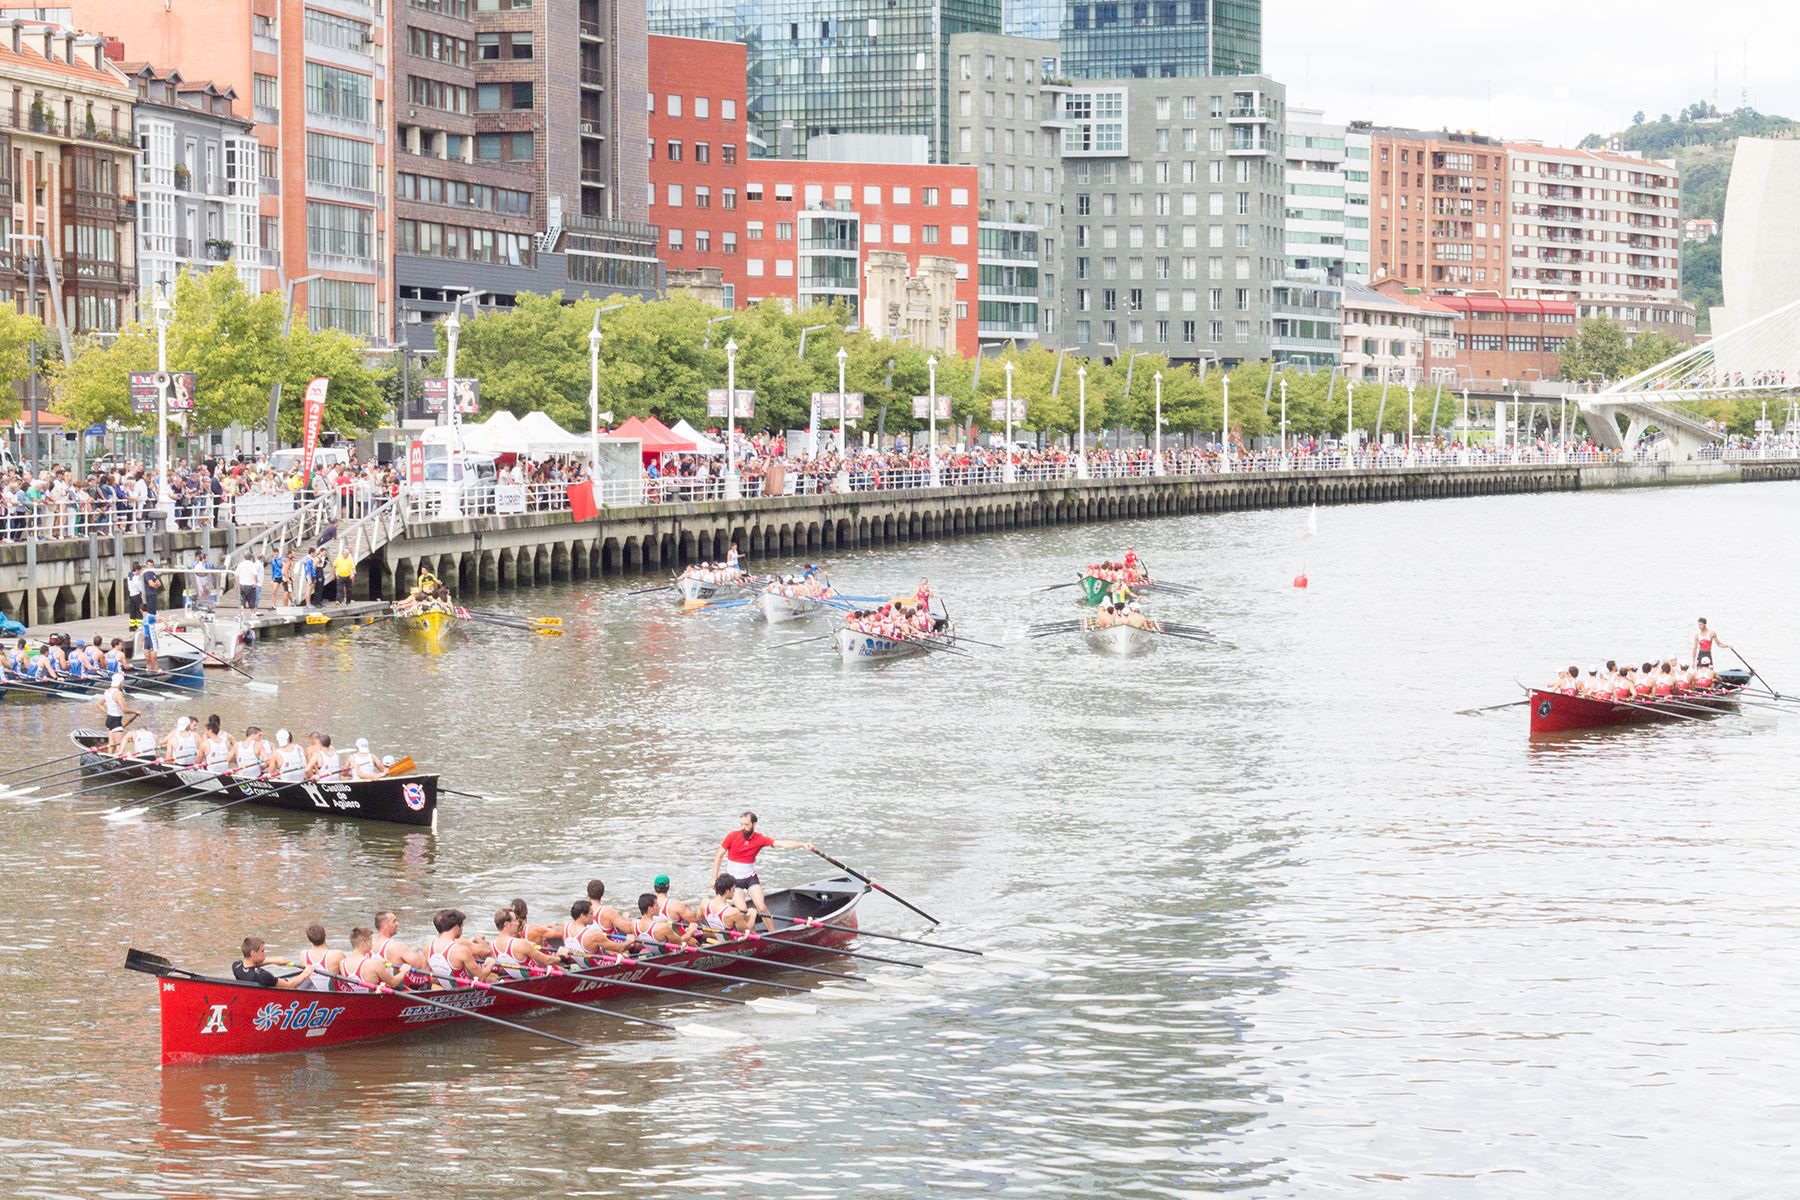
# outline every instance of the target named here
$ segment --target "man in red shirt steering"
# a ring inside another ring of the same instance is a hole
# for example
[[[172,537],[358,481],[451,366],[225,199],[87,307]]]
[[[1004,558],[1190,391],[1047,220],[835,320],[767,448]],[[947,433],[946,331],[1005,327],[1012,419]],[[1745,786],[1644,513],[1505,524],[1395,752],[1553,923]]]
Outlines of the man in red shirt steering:
[[[767,932],[775,932],[774,920],[767,907],[756,864],[757,855],[765,848],[815,850],[814,844],[773,838],[756,831],[757,815],[747,810],[740,814],[740,828],[724,836],[716,854],[710,875],[716,879],[722,868],[735,880],[737,892],[747,895],[756,910],[762,914]]]

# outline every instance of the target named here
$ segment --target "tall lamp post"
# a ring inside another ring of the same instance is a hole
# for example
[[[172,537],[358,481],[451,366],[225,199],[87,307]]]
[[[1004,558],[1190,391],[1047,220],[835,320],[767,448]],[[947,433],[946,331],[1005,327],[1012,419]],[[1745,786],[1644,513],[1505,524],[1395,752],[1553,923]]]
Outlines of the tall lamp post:
[[[937,362],[937,357],[933,353],[927,359],[928,375],[928,423],[929,435],[928,460],[930,484],[933,488],[940,486],[940,470],[935,443],[935,428],[936,392],[935,381]]]
[[[164,287],[159,287],[153,303],[153,318],[157,336],[158,375],[157,408],[157,506],[169,528],[174,528],[175,514],[173,493],[170,486],[167,426],[168,377],[167,334],[171,310]]]
[[[841,346],[835,355],[838,366],[839,453],[847,457],[846,423],[846,386],[845,377],[848,354],[846,348]]]
[[[588,338],[590,349],[590,454],[591,461],[590,478],[597,481],[599,476],[599,437],[600,415],[598,406],[599,400],[599,352],[602,340],[600,321],[602,314],[627,306],[623,302],[596,308],[593,324]]]
[[[1283,470],[1287,470],[1289,465],[1286,437],[1287,413],[1287,382],[1284,378],[1279,381],[1280,403],[1280,463]]]
[[[1086,456],[1085,413],[1085,403],[1087,370],[1084,363],[1078,367],[1077,373],[1078,385],[1078,444],[1076,468],[1077,479],[1089,479],[1089,468]]]
[[[1414,461],[1415,392],[1415,385],[1409,382],[1407,387],[1408,401],[1408,433],[1405,456],[1406,463],[1410,466]]]
[[[1231,470],[1231,452],[1229,414],[1229,397],[1230,379],[1228,373],[1222,376],[1222,430],[1223,452],[1221,471],[1228,474]]]
[[[1353,439],[1354,427],[1354,378],[1347,378],[1347,422],[1344,442],[1345,446],[1345,469],[1354,469],[1355,465],[1354,443]]]
[[[726,416],[727,424],[727,458],[724,475],[725,498],[729,500],[740,499],[740,488],[736,462],[735,429],[735,358],[738,348],[734,338],[728,340],[725,346],[727,361]]]
[[[1163,426],[1162,409],[1162,373],[1159,371],[1154,374],[1154,450],[1153,475],[1160,476],[1165,474],[1165,470],[1162,451],[1162,430]]]
[[[1014,364],[1010,359],[1003,364],[1005,379],[1006,428],[1003,465],[1003,480],[1008,483],[1014,482],[1016,475],[1013,460],[1013,384]]]
[[[285,307],[281,335],[284,347],[291,335],[296,291],[298,286],[324,278],[321,274],[302,275],[285,283]],[[278,375],[272,387],[268,412],[266,433],[267,437],[266,453],[272,456],[278,445],[278,419],[283,380]]]

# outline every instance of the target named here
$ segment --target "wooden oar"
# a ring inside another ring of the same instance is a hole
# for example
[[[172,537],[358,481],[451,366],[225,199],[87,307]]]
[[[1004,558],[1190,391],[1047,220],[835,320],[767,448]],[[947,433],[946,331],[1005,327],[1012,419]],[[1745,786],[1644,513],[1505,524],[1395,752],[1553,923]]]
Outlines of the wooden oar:
[[[260,682],[248,672],[206,648],[194,644],[174,633],[167,634],[172,640],[184,645],[230,669],[247,680],[250,690],[272,695],[279,692],[278,685]]]
[[[835,632],[830,634],[815,636],[777,644],[771,648],[781,648],[794,646],[802,644],[835,638]]]
[[[1062,583],[1033,589],[1034,594],[1068,588],[1081,586],[1081,581],[1079,580],[1069,583]]]
[[[915,938],[872,931],[860,927],[822,921],[815,918],[790,918],[777,916],[776,921],[787,921],[792,927],[816,928],[833,930],[967,955],[991,958],[995,960],[1037,966],[1042,960],[1031,956],[999,950],[982,950]]]
[[[471,616],[499,618],[509,620],[515,620],[538,625],[561,627],[564,623],[562,617],[541,617],[500,612],[496,610],[481,610],[463,609]]]
[[[1456,715],[1475,715],[1491,711],[1530,704],[1532,700],[1531,696],[1522,699],[1499,704],[1461,710],[1457,710]]]
[[[18,775],[41,771],[55,764],[63,764],[80,758],[89,752],[85,748],[70,754],[55,757],[22,767],[17,767],[0,773],[0,780]],[[45,778],[61,775],[70,770],[80,770],[85,768],[79,767],[74,768],[60,767],[47,773]],[[0,794],[12,789],[7,785],[0,784]],[[30,783],[39,782],[35,777],[23,782]]]
[[[1786,699],[1763,678],[1760,674],[1741,654],[1735,647],[1728,646],[1727,648],[1762,685],[1770,694],[1778,699]]]
[[[725,1029],[693,1023],[678,1024],[573,1001],[550,997],[487,980],[471,980],[469,985],[477,989],[523,997],[534,1002],[566,1008],[587,1013],[605,1015],[629,1022],[646,1025],[686,1035],[736,1041],[744,1040],[744,1035]],[[454,985],[459,983],[454,977],[426,971],[426,976]],[[670,991],[693,998],[707,998],[700,994],[677,989],[655,988],[660,991]],[[418,993],[396,993],[410,998]],[[605,980],[609,983],[625,981]],[[559,970],[555,974],[568,974]],[[649,988],[653,985],[638,985]]]
[[[775,934],[767,934],[750,931],[731,931],[725,935],[729,942],[752,943],[770,941],[778,945],[796,945],[805,947],[808,951],[835,955],[919,970],[930,969],[931,964],[891,958],[862,951],[855,951],[818,943],[780,940]]]
[[[648,594],[660,591],[671,590],[675,585],[673,581],[652,587],[632,590],[627,592],[627,595],[632,596]]]
[[[481,795],[447,787],[440,784],[437,790],[440,795],[448,795],[477,800],[483,800],[487,798]]]
[[[146,812],[203,796],[209,792],[224,790],[226,783],[217,788],[207,788],[201,785],[184,781],[146,797],[141,798],[135,807],[119,807],[97,815],[102,819],[116,822],[136,818]],[[175,771],[192,770],[197,768],[174,768]],[[277,792],[268,793],[264,796],[271,796],[284,789],[277,789]],[[154,799],[158,803],[146,803]],[[229,807],[228,803],[217,807]],[[169,799],[158,799],[161,797],[173,797]]]
[[[750,981],[745,977],[689,967],[676,966],[660,959],[655,961],[656,969],[728,983],[736,983]],[[771,980],[757,978],[753,980],[759,985],[782,991],[811,996],[810,989]],[[565,945],[562,952],[566,957],[582,959],[591,962],[602,962],[608,955],[593,954],[580,950],[571,950]],[[663,944],[678,950],[687,948],[674,943]],[[703,926],[688,926],[706,932]]]
[[[598,976],[593,976],[599,982],[670,994],[688,998],[728,1003],[781,1015],[817,1015],[816,1006],[775,998],[758,998],[745,999],[687,989]],[[608,955],[591,955],[584,952],[579,956],[597,965],[625,965],[656,968],[661,965],[654,960],[638,960],[620,953]],[[568,974],[558,968],[551,968],[549,974]]]
[[[66,767],[43,776],[29,780],[27,786],[13,787],[0,784],[0,797],[11,798],[20,798],[28,796],[38,791],[52,780],[60,780],[57,786],[65,786],[80,779],[82,775],[91,769],[85,765],[78,765],[74,767]],[[99,778],[129,770],[129,767],[114,767],[104,771],[96,772],[94,777]]]
[[[579,1049],[589,1048],[586,1044],[535,1028],[434,999],[425,992],[397,991],[387,984],[372,985],[315,967],[314,974],[350,985],[360,991],[393,996],[405,1002],[416,1001],[460,1015],[492,1023]],[[554,1001],[541,997],[531,997],[552,1004],[569,1002]],[[642,1018],[628,1018],[658,1025],[665,1024]],[[569,1005],[585,1009],[589,1006]],[[607,1010],[593,1009],[590,1011],[603,1012]],[[495,989],[509,992],[513,989]]]
[[[830,855],[815,848],[811,852],[897,902],[927,920],[933,927],[941,923],[936,918],[865,875],[848,866]]]
[[[707,955],[767,963],[782,969],[826,978],[842,982],[864,983],[871,982],[869,977],[779,960],[771,960],[755,954],[731,953],[729,942],[697,946],[651,940],[646,944],[692,957]],[[811,948],[811,943],[785,942],[777,944],[788,944]],[[724,936],[722,931],[706,931],[711,935]]]
[[[683,615],[694,615],[724,609],[732,609],[744,607],[752,603],[754,597],[744,597],[718,601],[709,601],[696,606],[687,607],[683,611]]]

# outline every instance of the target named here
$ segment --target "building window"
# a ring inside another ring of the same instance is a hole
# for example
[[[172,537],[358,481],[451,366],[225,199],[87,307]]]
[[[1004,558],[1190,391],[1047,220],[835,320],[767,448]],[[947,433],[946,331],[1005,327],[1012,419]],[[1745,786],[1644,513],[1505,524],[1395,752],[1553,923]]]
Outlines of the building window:
[[[728,210],[735,210],[737,207],[737,193],[735,188],[724,188],[721,194],[721,208]]]
[[[737,117],[737,104],[734,98],[726,98],[721,100],[721,119],[725,121],[735,121]]]
[[[308,132],[306,136],[306,176],[309,183],[373,191],[375,185],[374,144],[325,134]]]
[[[793,240],[793,223],[786,221],[777,221],[775,231],[775,240],[788,241]]]
[[[680,117],[682,113],[682,97],[677,94],[669,94],[666,98],[666,115],[670,117]]]
[[[680,207],[682,203],[682,186],[677,184],[668,184],[666,188],[666,203],[672,207]]]
[[[339,328],[354,335],[367,336],[376,333],[376,301],[374,284],[332,279],[314,280],[308,287],[308,314],[311,325],[316,328]]]
[[[694,207],[701,209],[711,208],[710,199],[710,187],[697,186],[694,190]]]
[[[724,143],[721,147],[722,162],[727,165],[735,165],[737,161],[737,145],[734,143]]]
[[[306,109],[308,113],[367,123],[372,117],[372,80],[371,76],[307,61],[305,65]]]
[[[254,75],[254,105],[274,113],[279,111],[279,89],[278,80],[272,76],[258,74]]]
[[[305,9],[304,32],[306,40],[315,44],[367,54],[373,42],[369,24],[310,9]]]
[[[683,247],[683,231],[679,229],[670,229],[667,231],[668,243],[668,249],[675,251],[680,251]]]
[[[306,206],[308,226],[308,247],[310,252],[360,259],[371,259],[374,248],[374,213],[370,210],[339,205],[309,201]]]
[[[693,116],[697,119],[708,119],[710,114],[710,101],[708,97],[700,96],[694,98],[693,105]]]
[[[710,162],[710,142],[696,142],[694,146],[694,161],[698,164],[705,164]]]
[[[679,140],[669,140],[667,143],[667,159],[671,162],[678,162],[682,161],[682,142]]]

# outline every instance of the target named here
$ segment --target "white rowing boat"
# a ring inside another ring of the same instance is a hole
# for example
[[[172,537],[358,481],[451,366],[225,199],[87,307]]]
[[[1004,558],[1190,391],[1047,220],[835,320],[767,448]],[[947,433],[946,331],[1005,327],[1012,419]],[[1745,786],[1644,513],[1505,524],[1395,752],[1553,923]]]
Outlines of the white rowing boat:
[[[821,597],[808,595],[794,596],[786,595],[772,590],[764,590],[751,601],[751,608],[765,621],[770,624],[784,623],[810,618],[825,609]]]
[[[746,577],[741,571],[733,575],[723,571],[698,574],[691,568],[676,579],[675,585],[684,602],[701,603],[716,599],[733,597],[746,590]]]
[[[1101,627],[1089,622],[1084,630],[1084,637],[1089,647],[1101,653],[1124,657],[1134,656],[1154,649],[1158,635],[1154,630],[1122,623]]]
[[[840,628],[835,636],[841,659],[847,663],[870,663],[906,657],[927,652],[929,648],[922,638],[893,639],[848,628]],[[953,642],[952,638],[937,636],[933,641],[945,644]]]

